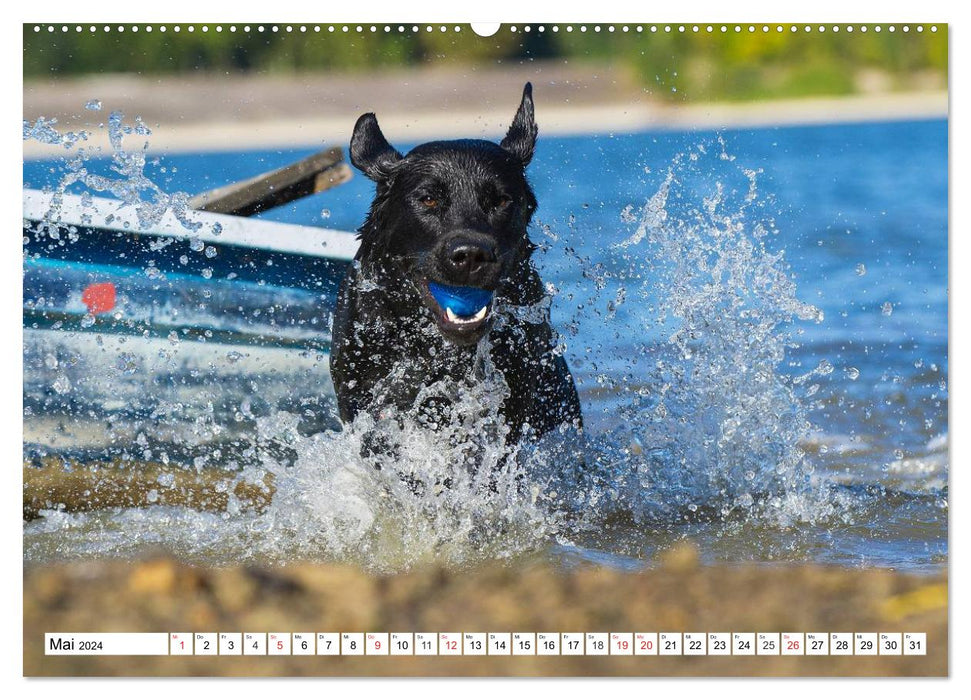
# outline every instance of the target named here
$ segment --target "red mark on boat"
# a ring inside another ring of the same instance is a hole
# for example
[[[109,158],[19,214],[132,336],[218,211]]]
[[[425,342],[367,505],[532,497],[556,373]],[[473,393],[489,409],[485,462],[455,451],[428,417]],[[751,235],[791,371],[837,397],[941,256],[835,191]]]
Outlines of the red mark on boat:
[[[82,294],[82,300],[91,315],[96,315],[110,311],[114,308],[116,301],[116,292],[115,285],[110,282],[92,284],[85,288]]]

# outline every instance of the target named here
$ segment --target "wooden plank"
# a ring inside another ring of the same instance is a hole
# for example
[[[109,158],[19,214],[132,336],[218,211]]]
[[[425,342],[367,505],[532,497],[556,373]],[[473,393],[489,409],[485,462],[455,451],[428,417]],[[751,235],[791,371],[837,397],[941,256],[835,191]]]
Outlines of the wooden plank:
[[[352,177],[352,171],[343,159],[343,151],[339,146],[315,154],[288,166],[239,182],[220,187],[198,195],[190,199],[190,206],[197,210],[241,216],[249,216],[325,190],[347,181]]]

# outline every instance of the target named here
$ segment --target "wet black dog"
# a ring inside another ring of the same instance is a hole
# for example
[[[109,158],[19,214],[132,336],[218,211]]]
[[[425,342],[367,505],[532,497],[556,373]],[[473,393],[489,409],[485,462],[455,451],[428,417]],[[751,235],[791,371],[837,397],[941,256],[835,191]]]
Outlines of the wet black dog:
[[[476,382],[483,378],[483,351],[504,379],[509,391],[499,410],[509,429],[506,441],[515,442],[525,435],[539,436],[561,427],[581,429],[581,412],[574,383],[564,358],[556,353],[542,283],[530,259],[533,248],[526,231],[537,203],[524,174],[533,154],[537,134],[530,84],[526,85],[514,120],[501,144],[480,140],[437,141],[420,145],[404,156],[387,142],[373,113],[365,114],[357,121],[350,146],[351,162],[376,184],[376,193],[367,218],[359,230],[360,248],[340,290],[334,323],[331,367],[341,418],[346,424],[362,411],[377,417],[430,408],[415,405],[422,389],[437,381]],[[447,416],[447,406],[438,406],[431,413]]]

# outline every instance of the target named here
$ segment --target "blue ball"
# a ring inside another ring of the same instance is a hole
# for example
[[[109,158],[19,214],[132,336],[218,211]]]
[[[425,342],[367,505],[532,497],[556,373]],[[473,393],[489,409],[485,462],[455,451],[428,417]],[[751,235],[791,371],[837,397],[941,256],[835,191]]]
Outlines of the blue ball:
[[[429,281],[428,286],[430,292],[440,306],[444,309],[450,309],[455,315],[465,317],[472,316],[490,303],[493,295],[491,291],[473,287],[458,287],[442,285]]]

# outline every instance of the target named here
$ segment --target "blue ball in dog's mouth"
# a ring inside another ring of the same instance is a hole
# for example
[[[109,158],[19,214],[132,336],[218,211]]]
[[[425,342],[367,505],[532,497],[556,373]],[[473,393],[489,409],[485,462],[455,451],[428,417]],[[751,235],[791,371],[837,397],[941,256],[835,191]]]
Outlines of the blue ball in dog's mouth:
[[[429,281],[428,288],[431,295],[445,312],[450,321],[478,321],[485,317],[493,297],[493,291],[472,287],[461,287],[444,285]]]

